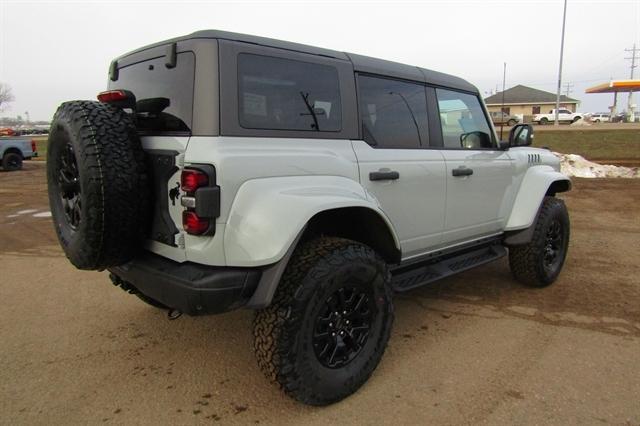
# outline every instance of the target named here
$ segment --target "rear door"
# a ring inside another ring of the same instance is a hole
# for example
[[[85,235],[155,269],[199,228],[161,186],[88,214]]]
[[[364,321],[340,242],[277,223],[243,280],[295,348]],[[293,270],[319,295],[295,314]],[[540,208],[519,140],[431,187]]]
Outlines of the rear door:
[[[421,84],[363,74],[357,76],[359,109],[362,139],[351,142],[358,160],[361,183],[371,196],[375,197],[391,221],[399,238],[404,258],[420,253],[440,243],[444,223],[445,167],[442,155],[439,151],[429,149],[429,138],[425,86]]]
[[[148,246],[152,251],[177,261],[185,261],[184,240],[182,233],[182,207],[179,200],[180,192],[180,178],[185,152],[192,130],[195,63],[195,54],[191,51],[177,52],[174,66],[167,66],[167,56],[154,57],[150,52],[150,58],[143,60],[136,59],[129,64],[123,60],[115,80],[109,79],[109,90],[122,89],[131,91],[136,96],[136,124],[148,161],[153,182],[153,214]]]
[[[508,152],[497,149],[497,142],[480,99],[474,94],[438,88],[433,92],[437,98],[443,141],[442,154],[445,158],[446,166],[447,196],[443,242],[452,244],[477,238],[500,232],[512,203],[513,189],[514,163]]]

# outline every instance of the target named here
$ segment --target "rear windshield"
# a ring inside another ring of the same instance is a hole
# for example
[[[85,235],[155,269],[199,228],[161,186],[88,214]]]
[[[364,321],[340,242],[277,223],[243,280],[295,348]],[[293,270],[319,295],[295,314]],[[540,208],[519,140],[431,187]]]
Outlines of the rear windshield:
[[[148,134],[171,133],[183,133],[191,131],[192,119],[195,55],[191,52],[185,52],[177,54],[177,62],[175,68],[166,68],[166,57],[159,57],[120,68],[117,81],[109,81],[109,90],[122,89],[131,91],[136,96],[136,118],[138,130]]]

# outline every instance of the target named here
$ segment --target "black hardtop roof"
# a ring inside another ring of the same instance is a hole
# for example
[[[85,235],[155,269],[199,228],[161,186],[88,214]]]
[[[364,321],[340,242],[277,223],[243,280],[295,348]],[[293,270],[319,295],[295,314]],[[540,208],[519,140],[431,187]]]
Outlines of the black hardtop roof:
[[[187,35],[166,40],[136,49],[123,55],[115,60],[119,60],[133,54],[155,47],[192,39],[222,39],[247,43],[316,55],[348,61],[352,63],[355,71],[389,76],[403,79],[421,81],[433,85],[453,88],[471,92],[478,93],[477,87],[461,78],[451,75],[418,67],[380,59],[291,42],[257,36],[216,30],[202,30]]]

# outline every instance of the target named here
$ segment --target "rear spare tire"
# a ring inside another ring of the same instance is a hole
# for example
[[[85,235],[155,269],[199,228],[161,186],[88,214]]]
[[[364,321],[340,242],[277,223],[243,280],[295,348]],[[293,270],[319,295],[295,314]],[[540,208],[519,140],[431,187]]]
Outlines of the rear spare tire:
[[[132,119],[122,110],[113,106],[93,101],[74,101],[64,103],[58,108],[51,125],[47,155],[47,171],[49,200],[55,229],[60,243],[67,257],[77,268],[87,270],[100,270],[125,263],[131,259],[140,247],[149,225],[149,181],[142,148]]]

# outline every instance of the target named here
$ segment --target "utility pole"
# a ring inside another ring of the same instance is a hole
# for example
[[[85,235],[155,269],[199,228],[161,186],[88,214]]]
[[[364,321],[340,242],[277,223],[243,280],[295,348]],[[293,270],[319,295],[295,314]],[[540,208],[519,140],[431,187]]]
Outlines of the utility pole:
[[[564,50],[565,27],[566,21],[567,0],[564,0],[564,6],[563,17],[562,30],[560,52],[560,56],[558,78],[557,90],[556,103],[554,124],[556,126],[560,125],[559,124],[559,115],[558,111],[560,107],[560,101],[562,81],[563,50]]]
[[[573,83],[567,82],[569,83],[565,83],[565,94],[567,98],[569,97],[571,92],[572,92]]]
[[[502,102],[500,118],[500,124],[501,122],[500,129],[500,139],[502,142],[503,136],[504,116],[505,93],[506,87],[506,68],[507,64],[508,63],[504,62],[503,71],[503,83],[502,98]]]
[[[636,52],[640,51],[640,49],[636,48],[636,44],[634,43],[632,49],[625,49],[626,52],[631,52],[631,57],[624,58],[627,60],[631,60],[630,73],[630,79],[634,79],[634,69],[639,65],[636,65],[636,60],[640,59]],[[628,107],[629,121],[634,122],[635,120],[635,115],[633,107],[633,100],[632,98],[633,92],[630,91],[628,97]]]

